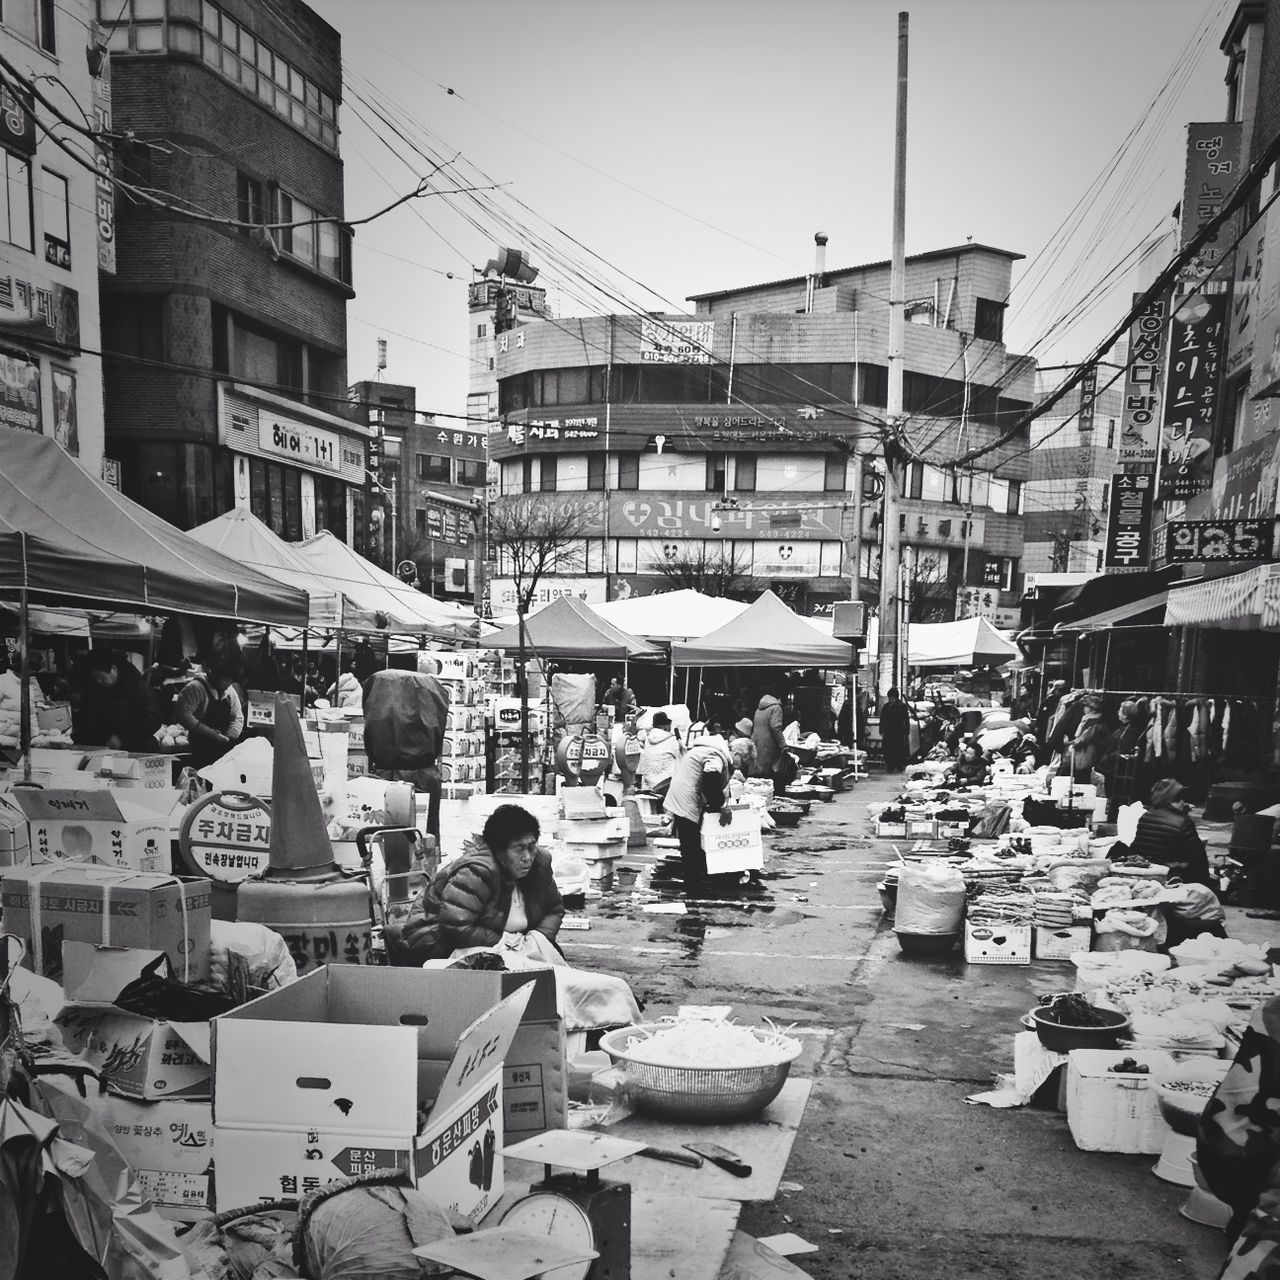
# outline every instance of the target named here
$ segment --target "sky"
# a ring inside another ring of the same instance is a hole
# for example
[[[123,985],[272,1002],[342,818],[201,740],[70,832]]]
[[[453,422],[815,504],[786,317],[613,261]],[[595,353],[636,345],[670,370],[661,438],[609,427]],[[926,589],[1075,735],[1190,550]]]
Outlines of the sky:
[[[345,86],[341,118],[347,218],[365,217],[426,181],[431,192],[356,230],[348,323],[350,381],[376,377],[377,338],[389,342],[385,380],[415,385],[419,409],[464,415],[468,373],[466,284],[502,245],[527,249],[558,315],[685,309],[687,295],[795,275],[812,270],[814,232],[828,233],[828,269],[890,257],[898,12],[910,13],[906,250],[909,255],[973,240],[1020,253],[1005,329],[1010,347],[1051,364],[1081,359],[1123,316],[1136,283],[1130,272],[1142,242],[1165,228],[1182,191],[1186,122],[1223,117],[1226,60],[1218,48],[1236,0],[629,0],[309,0],[342,37]]]

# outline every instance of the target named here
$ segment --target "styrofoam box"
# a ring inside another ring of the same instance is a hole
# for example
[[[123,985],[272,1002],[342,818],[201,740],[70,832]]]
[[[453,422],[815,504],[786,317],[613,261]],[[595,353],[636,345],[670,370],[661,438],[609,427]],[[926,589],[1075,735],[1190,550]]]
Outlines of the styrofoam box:
[[[972,964],[1009,964],[1030,965],[1032,950],[1032,925],[1002,924],[994,925],[965,923],[964,953],[966,962]]]
[[[1091,928],[1087,925],[1062,928],[1035,927],[1035,958],[1042,960],[1069,961],[1073,953],[1089,951],[1091,943]]]
[[[926,818],[917,818],[909,817],[906,824],[908,836],[931,838],[936,837],[937,827],[936,821],[932,817]]]
[[[1067,1078],[1067,1120],[1075,1144],[1082,1150],[1154,1155],[1160,1153],[1169,1130],[1159,1110],[1154,1080],[1174,1067],[1174,1061],[1165,1051],[1117,1050],[1072,1050],[1069,1055]],[[1116,1074],[1108,1069],[1129,1056],[1150,1068],[1148,1074]]]
[[[905,823],[894,823],[876,822],[875,827],[875,833],[878,838],[905,838],[907,834],[907,828]]]

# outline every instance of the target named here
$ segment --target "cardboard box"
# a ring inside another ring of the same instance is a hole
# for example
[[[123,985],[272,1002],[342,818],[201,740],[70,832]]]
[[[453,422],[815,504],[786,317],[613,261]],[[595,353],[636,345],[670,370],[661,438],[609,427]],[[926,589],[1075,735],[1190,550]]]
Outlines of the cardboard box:
[[[4,795],[0,795],[0,867],[28,865],[31,859],[29,836],[29,825],[25,814]]]
[[[95,1100],[95,1112],[138,1178],[145,1194],[166,1217],[191,1219],[209,1213],[213,1207],[211,1167],[214,1137],[210,1101],[176,1100],[146,1103],[106,1093]],[[173,1214],[166,1210],[188,1211]]]
[[[65,702],[49,704],[36,710],[36,722],[40,733],[65,733],[71,731],[73,724],[71,705]]]
[[[31,942],[27,966],[59,982],[62,977],[62,944],[67,941],[166,951],[177,975],[195,983],[209,977],[210,954],[211,884],[207,879],[182,878],[89,864],[61,864],[0,869],[0,900],[5,930]],[[33,928],[32,896],[38,910],[38,928]]]
[[[966,962],[972,964],[1009,964],[1030,965],[1032,945],[1032,926],[1004,924],[994,925],[965,923],[964,953]]]
[[[68,1049],[86,1060],[100,1075],[109,1092],[138,1100],[155,1101],[163,1099],[208,1099],[212,1088],[208,1023],[165,1023],[101,1005],[68,1004],[55,1019]]]
[[[136,787],[153,790],[166,790],[173,786],[172,772],[173,756],[161,753],[131,753],[122,751],[96,750],[88,753],[85,762],[85,771],[106,779],[110,786],[127,788]]]
[[[214,1110],[216,1142],[215,1191],[218,1204],[245,1205],[293,1193],[380,1166],[406,1170],[420,1190],[449,1212],[478,1223],[503,1194],[503,1062],[536,988],[526,981],[497,1004],[489,1002],[495,983],[464,987],[452,971],[330,965],[213,1020]],[[472,976],[508,981],[526,975],[478,974]]]
[[[1091,927],[1087,925],[1062,928],[1035,927],[1035,955],[1037,959],[1046,960],[1067,961],[1075,952],[1088,952],[1091,948]]]
[[[567,1128],[568,1080],[565,1033],[562,1020],[534,1021],[525,1019],[518,1028],[505,1061],[503,1072],[503,1101],[504,1129],[508,1143],[535,1136],[547,1130]]]
[[[737,872],[762,869],[764,864],[763,843],[758,810],[743,806],[729,806],[732,817],[730,824],[721,826],[718,812],[704,815],[701,826],[702,843],[706,856],[708,875],[731,874]],[[580,850],[575,846],[574,853],[582,856]],[[620,851],[625,852],[625,841]]]
[[[170,849],[177,793],[171,790],[57,790],[20,788],[10,793],[10,800],[28,820],[31,860],[36,864],[94,861],[138,871],[167,872],[171,865]]]

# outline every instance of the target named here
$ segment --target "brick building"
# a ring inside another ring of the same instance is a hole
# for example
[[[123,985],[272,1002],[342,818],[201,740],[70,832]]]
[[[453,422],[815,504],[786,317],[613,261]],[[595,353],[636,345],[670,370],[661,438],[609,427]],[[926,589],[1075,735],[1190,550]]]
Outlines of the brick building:
[[[117,199],[117,267],[102,283],[108,453],[120,463],[125,491],[180,527],[192,527],[235,505],[249,508],[283,536],[294,540],[324,528],[364,546],[368,423],[347,406],[345,305],[350,296],[350,244],[340,224],[345,205],[337,119],[341,88],[340,36],[298,0],[149,0],[98,0],[98,14],[111,49],[114,123],[135,136],[115,157],[122,180],[160,190],[238,225],[211,225],[122,195]]]
[[[80,164],[52,143],[35,122],[33,109],[46,129],[57,123],[52,109],[33,101],[22,85],[36,86],[79,127],[107,104],[105,74],[91,75],[86,32],[94,14],[91,0],[14,0],[0,8],[0,54],[15,71],[0,73],[0,145],[6,170],[0,220],[0,429],[28,430],[56,437],[93,475],[103,474],[103,401],[98,308],[99,260],[109,269],[114,245],[109,191],[100,215],[97,177],[88,164]]]
[[[560,503],[582,510],[590,524],[579,555],[581,570],[562,587],[588,599],[645,593],[672,585],[671,569],[732,569],[748,588],[773,587],[804,612],[822,612],[852,593],[852,548],[858,547],[861,594],[877,598],[877,504],[864,502],[859,531],[850,490],[853,451],[880,457],[887,387],[888,263],[877,263],[696,296],[693,317],[606,316],[528,322],[498,338],[499,408],[506,430],[490,440],[502,495],[555,492]],[[1002,444],[973,476],[953,477],[941,464],[991,440],[1030,404],[1035,366],[1005,349],[1001,322],[1016,253],[971,244],[908,257],[904,396],[908,433],[926,458],[905,468],[900,509],[904,544],[916,556],[918,593],[933,597],[933,617],[954,617],[966,562],[969,585],[983,587],[989,612],[1011,611],[1019,591],[1023,548],[1021,488],[1029,473],[1025,440]]]

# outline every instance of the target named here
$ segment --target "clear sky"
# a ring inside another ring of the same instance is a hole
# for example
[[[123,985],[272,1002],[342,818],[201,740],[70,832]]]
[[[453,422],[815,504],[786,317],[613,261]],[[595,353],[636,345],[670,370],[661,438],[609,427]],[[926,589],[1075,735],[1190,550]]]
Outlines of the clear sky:
[[[1079,358],[1123,315],[1134,282],[1123,275],[1133,250],[1166,220],[1181,194],[1185,123],[1222,118],[1226,61],[1218,47],[1236,0],[444,0],[311,0],[312,7],[342,34],[346,84],[341,120],[348,217],[361,217],[411,189],[442,159],[451,165],[430,177],[433,188],[502,184],[495,190],[417,199],[357,232],[349,336],[350,380],[374,377],[378,336],[390,343],[386,380],[417,385],[420,408],[461,415],[467,388],[466,283],[502,244],[528,248],[559,315],[681,307],[689,294],[803,273],[812,268],[814,231],[829,234],[828,267],[885,259],[890,252],[897,13],[911,14],[906,247],[908,254],[975,240],[1028,255],[1017,268],[1006,333],[1011,346],[1053,364]],[[1053,325],[1106,277],[1111,287],[1074,326]]]

